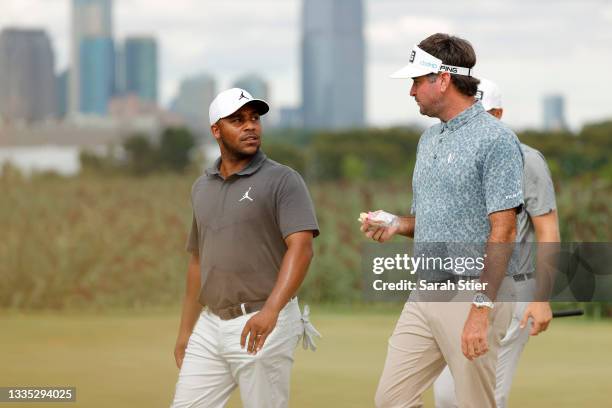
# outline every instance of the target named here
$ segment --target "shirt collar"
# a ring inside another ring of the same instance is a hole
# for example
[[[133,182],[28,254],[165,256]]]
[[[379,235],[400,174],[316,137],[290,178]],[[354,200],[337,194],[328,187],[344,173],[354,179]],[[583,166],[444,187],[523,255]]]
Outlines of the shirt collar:
[[[256,172],[263,164],[267,158],[267,157],[260,148],[249,163],[242,169],[234,174],[239,175],[250,175]],[[218,157],[210,168],[206,169],[206,174],[209,176],[216,175],[220,175],[220,171],[221,157]]]
[[[454,131],[458,129],[470,121],[474,117],[479,114],[485,111],[480,101],[478,101],[447,122],[442,122],[442,130]]]

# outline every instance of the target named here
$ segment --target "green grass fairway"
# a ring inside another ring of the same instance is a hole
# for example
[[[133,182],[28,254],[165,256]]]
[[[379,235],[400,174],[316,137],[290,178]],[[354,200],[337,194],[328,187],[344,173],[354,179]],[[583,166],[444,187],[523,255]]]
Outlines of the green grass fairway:
[[[69,385],[77,387],[77,403],[55,404],[17,404],[16,407],[168,407],[171,400],[177,375],[172,354],[178,321],[178,311],[150,311],[133,312],[77,313],[57,315],[45,313],[0,312],[0,386],[54,386]],[[316,353],[298,350],[292,380],[291,407],[372,408],[373,395],[386,353],[386,343],[399,311],[395,311],[381,310],[374,312],[361,308],[352,312],[338,309],[314,308],[312,319],[324,336]],[[523,356],[514,384],[511,400],[511,407],[597,407],[610,406],[609,388],[612,365],[612,325],[608,322],[591,322],[578,317],[555,320],[548,332],[531,340]],[[242,406],[235,394],[229,407]],[[426,406],[432,406],[431,391],[426,397]],[[12,406],[0,403],[0,408]]]

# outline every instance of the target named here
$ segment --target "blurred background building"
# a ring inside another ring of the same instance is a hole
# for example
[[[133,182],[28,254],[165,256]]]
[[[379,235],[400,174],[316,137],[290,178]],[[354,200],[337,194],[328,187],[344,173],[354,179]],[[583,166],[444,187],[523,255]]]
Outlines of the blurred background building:
[[[285,106],[280,108],[279,114],[278,128],[290,128],[295,129],[303,127],[302,111],[301,107]]]
[[[554,94],[545,96],[543,100],[543,108],[544,130],[551,131],[563,131],[568,129],[567,123],[565,117],[565,101],[563,95]]]
[[[27,29],[7,28],[0,33],[0,116],[6,120],[31,122],[38,121],[53,117],[56,113],[56,84],[54,70],[55,59],[49,38],[45,31],[38,29]]]
[[[108,105],[115,91],[115,70],[114,47],[112,38],[108,37],[85,37],[80,42],[79,61],[80,61],[78,70],[79,80],[79,112],[85,114],[93,114],[101,116],[105,116],[108,111]]]
[[[206,73],[201,73],[199,75],[184,79],[180,84],[178,94],[172,105],[171,110],[182,116],[188,125],[198,130],[208,129],[210,125],[209,120],[208,109],[217,92],[217,85],[215,79],[210,75]]]
[[[56,76],[56,105],[57,117],[61,119],[67,115],[68,109],[68,103],[69,81],[69,69],[65,69]]]
[[[363,0],[303,0],[302,21],[302,42],[301,46],[303,123],[307,128],[328,128],[333,129],[365,126],[364,109],[364,73],[365,57]]]
[[[112,18],[112,0],[72,0],[71,43],[69,102],[69,111],[72,115],[79,113],[93,113],[102,115],[106,113],[108,103],[114,90],[115,67]]]
[[[267,82],[263,78],[256,74],[247,74],[235,80],[233,87],[244,89],[250,93],[253,97],[266,100],[266,102],[269,98],[269,88]]]
[[[128,37],[125,41],[123,60],[123,68],[125,84],[124,91],[129,94],[134,94],[144,101],[157,103],[158,99],[158,57],[157,42],[153,37],[147,36],[139,37]]]

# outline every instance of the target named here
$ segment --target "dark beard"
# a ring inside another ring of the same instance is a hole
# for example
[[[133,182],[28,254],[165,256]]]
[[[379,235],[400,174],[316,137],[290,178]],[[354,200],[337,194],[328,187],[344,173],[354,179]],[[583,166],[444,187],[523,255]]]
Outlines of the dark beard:
[[[226,143],[226,142],[223,136],[221,136],[220,140],[226,152],[230,157],[230,160],[235,161],[240,161],[246,159],[252,158],[259,150],[259,146],[258,148],[254,154],[250,154],[244,153]]]

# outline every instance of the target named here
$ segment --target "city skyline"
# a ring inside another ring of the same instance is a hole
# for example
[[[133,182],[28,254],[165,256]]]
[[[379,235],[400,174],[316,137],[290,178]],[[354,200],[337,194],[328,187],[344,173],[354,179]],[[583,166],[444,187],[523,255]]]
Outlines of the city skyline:
[[[407,2],[380,0],[364,2],[367,46],[366,110],[369,124],[382,126],[406,123],[432,123],[420,116],[413,100],[408,95],[410,81],[389,80],[388,74],[406,63],[406,50],[426,36],[437,31],[451,32],[467,38],[474,44],[478,55],[477,72],[498,82],[504,94],[507,123],[517,128],[542,127],[542,99],[547,93],[565,94],[567,120],[574,130],[585,122],[599,120],[612,116],[605,94],[612,84],[592,84],[580,75],[588,61],[596,61],[597,67],[612,64],[609,45],[612,41],[612,5],[598,0],[555,2],[555,7],[540,2],[471,1],[469,7],[448,0],[433,5],[423,1]],[[301,100],[299,57],[301,0],[259,1],[257,18],[252,18],[252,3],[236,0],[230,5],[208,1],[176,0],[170,9],[159,1],[126,0],[115,2],[114,35],[117,40],[136,34],[152,33],[158,38],[160,49],[160,100],[166,106],[176,96],[181,79],[203,72],[213,73],[222,88],[229,87],[234,79],[247,72],[256,72],[270,84],[271,100],[275,107],[298,106]],[[7,0],[6,11],[0,18],[0,28],[11,26],[37,26],[49,30],[56,55],[56,72],[63,70],[69,61],[69,2],[65,0]]]

